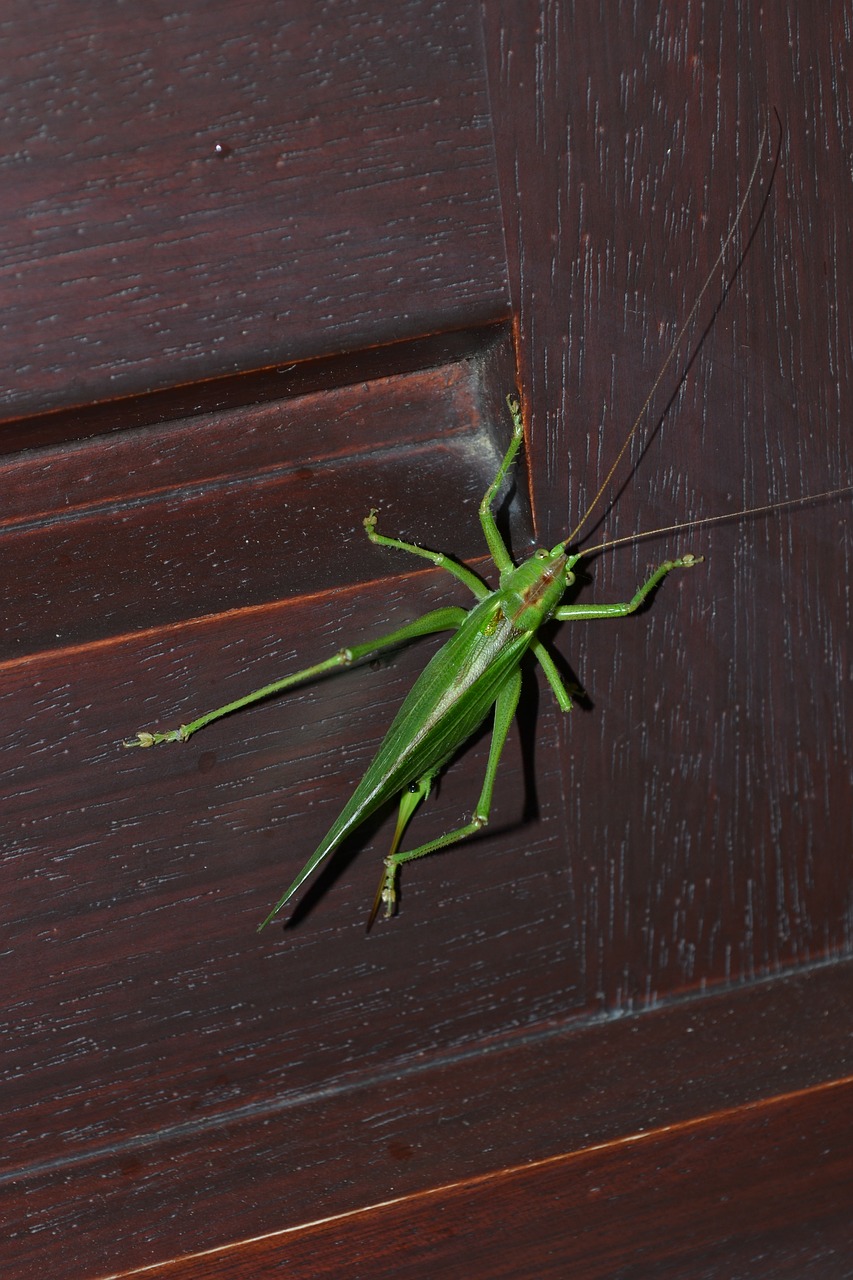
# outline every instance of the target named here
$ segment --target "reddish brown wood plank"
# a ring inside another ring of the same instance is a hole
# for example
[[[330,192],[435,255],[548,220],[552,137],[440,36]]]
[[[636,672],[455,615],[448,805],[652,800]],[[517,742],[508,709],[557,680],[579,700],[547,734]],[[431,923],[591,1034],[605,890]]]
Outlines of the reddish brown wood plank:
[[[478,987],[476,939],[441,945],[448,968],[419,956],[417,931],[408,933],[393,990],[372,1001],[367,994],[381,979],[384,957],[353,950],[351,972],[337,974],[342,990],[319,1004],[315,1027],[293,1022],[300,989],[319,990],[315,970],[332,948],[333,935],[327,930],[304,960],[290,947],[284,964],[254,963],[213,954],[206,974],[183,967],[174,974],[185,1014],[172,1030],[163,1020],[162,982],[153,986],[146,956],[134,956],[138,992],[148,995],[128,1029],[117,1023],[111,1045],[101,1046],[101,1061],[82,1052],[40,1065],[26,1091],[34,1098],[29,1117],[8,1089],[6,1148],[28,1154],[29,1164],[0,1186],[6,1268],[28,1274],[50,1265],[62,1280],[150,1263],[439,1186],[601,1143],[814,1085],[851,1072],[850,966],[834,966],[626,1018],[510,1036],[502,1042],[458,1044],[453,1051],[415,1048],[423,1025],[412,1011],[419,1001],[431,1026],[467,1004]],[[368,1009],[373,1045],[358,1043],[361,1062],[352,1058],[347,1037],[357,1009]],[[99,1129],[79,1123],[97,1084]],[[71,1232],[80,1243],[74,1258],[59,1259],[56,1244]],[[257,990],[257,1008],[239,1001],[248,977]],[[493,1001],[508,1001],[508,978],[488,990]],[[163,937],[168,962],[183,963],[171,939]],[[228,1049],[232,1027],[240,1027],[241,1048]],[[208,1006],[214,989],[229,1015]],[[534,973],[516,962],[530,991]],[[509,973],[512,938],[508,936],[503,968]],[[123,931],[131,945],[137,933],[132,922]],[[90,1030],[80,1014],[77,1035]],[[130,1070],[133,1035],[137,1070]]]
[[[853,1081],[752,1105],[630,1138],[368,1209],[360,1213],[146,1271],[152,1280],[194,1280],[287,1274],[296,1277],[403,1277],[417,1280],[453,1274],[509,1280],[577,1274],[588,1278],[690,1276],[698,1280],[725,1275],[768,1280],[838,1280],[849,1275],[853,1234]]]
[[[48,456],[51,450],[74,441],[166,423],[175,424],[207,414],[215,417],[226,412],[283,401],[361,382],[369,383],[429,369],[439,369],[459,360],[479,357],[506,333],[506,316],[489,325],[480,325],[472,331],[460,329],[430,334],[412,340],[390,341],[380,346],[269,366],[177,385],[157,390],[32,414],[4,425],[0,435],[0,456],[38,449]]]
[[[477,7],[454,0],[309,3],[290,0],[222,0],[175,10],[47,3],[37,11],[18,0],[4,7],[1,27],[7,67],[1,103],[6,129],[0,186],[0,354],[7,376],[0,403],[4,418],[105,398],[491,320],[506,311],[504,258]]]
[[[481,558],[486,544],[473,512],[494,473],[511,420],[500,401],[483,420],[484,364],[495,359],[488,347],[472,359],[401,377],[380,379],[289,400],[202,415],[137,432],[110,434],[70,451],[61,446],[27,453],[0,466],[0,479],[9,498],[0,521],[7,570],[0,585],[0,608],[7,621],[0,644],[0,659],[23,656],[272,601],[333,592],[362,581],[411,570],[415,562],[370,547],[361,524],[371,507],[379,510],[384,531],[427,544],[438,530],[458,557]],[[521,540],[530,540],[522,519],[514,519]],[[512,382],[507,359],[503,359],[503,385]],[[515,502],[512,514],[523,517],[524,503]]]
[[[607,471],[708,271],[748,178],[770,108],[779,107],[785,132],[781,163],[760,224],[759,214],[773,166],[766,161],[739,239],[747,259],[658,435],[591,542],[853,482],[853,240],[838,231],[848,222],[847,158],[853,149],[853,56],[841,4],[831,4],[807,23],[795,3],[768,12],[759,4],[694,8],[642,2],[624,22],[587,5],[549,3],[532,22],[524,6],[496,1],[484,7],[522,384],[529,406],[534,512],[549,546],[575,520]],[[853,805],[850,607],[844,591],[853,545],[850,495],[841,502],[655,540],[593,559],[583,599],[626,600],[651,566],[684,550],[706,556],[702,567],[665,583],[649,611],[624,623],[566,627],[557,642],[589,694],[593,712],[564,719],[558,727],[566,802],[566,854],[574,898],[580,983],[612,1004],[721,978],[749,979],[783,965],[850,951]],[[661,388],[649,427],[678,387],[674,371]],[[697,339],[721,295],[723,276],[702,312]]]

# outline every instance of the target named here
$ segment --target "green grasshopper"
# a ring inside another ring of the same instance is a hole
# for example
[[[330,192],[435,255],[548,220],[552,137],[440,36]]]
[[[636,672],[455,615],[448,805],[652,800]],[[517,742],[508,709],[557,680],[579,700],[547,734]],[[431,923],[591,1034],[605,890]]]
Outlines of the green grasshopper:
[[[568,551],[568,539],[549,550],[540,549],[516,567],[495,523],[491,507],[523,441],[523,425],[519,402],[507,397],[513,424],[512,440],[479,506],[479,516],[488,548],[500,576],[500,587],[491,591],[469,568],[441,554],[378,533],[375,509],[362,522],[372,543],[407,551],[445,569],[469,588],[477,601],[469,612],[458,606],[440,608],[383,637],[341,650],[330,658],[266,686],[168,732],[141,731],[124,745],[149,747],[164,742],[183,742],[212,721],[267,697],[423,635],[452,629],[454,634],[431,659],[406,698],[360,783],[317,849],[263,921],[259,931],[289,902],[316,867],[374,811],[396,795],[401,795],[396,829],[368,921],[368,930],[382,904],[388,917],[394,913],[398,867],[476,834],[488,821],[495,778],[504,744],[518,704],[521,687],[520,661],[529,648],[536,656],[563,712],[571,709],[572,699],[537,632],[550,617],[562,621],[623,617],[637,610],[670,571],[700,562],[690,554],[662,564],[625,603],[560,605],[561,598],[574,581],[573,570],[582,553]],[[415,810],[429,794],[437,774],[494,708],[494,722],[486,774],[474,813],[467,824],[411,850],[399,851],[400,841]]]
[[[454,632],[423,670],[397,714],[367,771],[323,840],[259,926],[260,932],[292,898],[315,869],[376,810],[395,796],[401,796],[396,827],[367,924],[369,930],[381,906],[389,918],[395,911],[400,866],[473,836],[488,823],[495,780],[506,738],[517,708],[521,686],[520,662],[529,649],[538,661],[562,711],[571,710],[572,698],[538,634],[547,620],[570,621],[624,617],[635,612],[672,570],[696,566],[702,559],[689,554],[661,563],[627,602],[604,604],[561,604],[581,554],[617,545],[616,541],[582,551],[569,549],[607,488],[647,412],[650,403],[728,249],[755,181],[768,133],[765,129],[747,188],[713,266],[609,472],[576,528],[551,550],[539,549],[520,566],[514,563],[495,522],[492,507],[523,443],[524,432],[521,408],[515,396],[506,397],[513,425],[511,442],[479,506],[479,517],[487,545],[500,579],[497,589],[489,589],[470,569],[445,555],[378,533],[375,509],[362,521],[371,543],[411,553],[447,571],[470,590],[476,600],[472,608],[449,607],[437,609],[383,637],[340,650],[333,656],[224,705],[172,731],[142,731],[123,745],[148,747],[165,742],[184,742],[209,723],[268,697],[424,635],[445,631]],[[438,773],[494,710],[494,719],[485,778],[470,822],[408,851],[399,847],[416,808],[427,798]]]

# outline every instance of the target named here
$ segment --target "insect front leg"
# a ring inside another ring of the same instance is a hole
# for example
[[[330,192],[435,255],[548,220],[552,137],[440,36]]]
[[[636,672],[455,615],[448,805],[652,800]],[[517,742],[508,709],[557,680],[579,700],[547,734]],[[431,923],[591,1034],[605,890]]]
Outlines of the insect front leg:
[[[496,774],[509,729],[517,708],[521,687],[521,672],[517,669],[508,676],[496,700],[491,742],[485,777],[479,798],[470,822],[463,826],[411,850],[398,852],[394,846],[384,862],[384,869],[366,928],[371,926],[380,906],[384,905],[386,919],[394,914],[396,902],[396,886],[398,870],[404,863],[423,857],[476,834],[488,822]],[[428,794],[434,773],[416,783],[410,795],[403,795],[395,842],[398,843],[407,822],[422,798],[421,788],[425,787]],[[403,822],[403,807],[406,803],[408,815]]]
[[[553,616],[561,621],[594,619],[626,616],[636,611],[665,576],[674,569],[693,567],[703,561],[703,557],[698,557],[688,554],[678,559],[667,561],[660,565],[640,587],[632,598],[626,602],[593,605],[577,604],[558,607]]]
[[[479,507],[479,516],[487,544],[494,563],[501,573],[510,572],[514,567],[513,561],[497,527],[491,508],[502,483],[523,443],[524,434],[520,403],[510,395],[505,399],[514,424],[512,438],[492,483],[486,491]]]

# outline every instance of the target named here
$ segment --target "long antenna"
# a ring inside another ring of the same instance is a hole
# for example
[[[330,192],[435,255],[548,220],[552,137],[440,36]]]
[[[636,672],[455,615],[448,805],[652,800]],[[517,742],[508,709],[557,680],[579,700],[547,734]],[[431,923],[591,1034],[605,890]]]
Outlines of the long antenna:
[[[775,513],[794,506],[801,506],[822,500],[829,499],[853,492],[853,483],[814,494],[805,495],[767,504],[724,513],[708,517],[702,517],[652,529],[606,541],[589,548],[584,548],[583,555],[587,556],[597,551],[608,551],[616,547],[661,535],[707,526],[713,524],[742,518],[746,516]]]
[[[703,298],[716,274],[734,237],[748,201],[758,174],[769,133],[769,124],[764,125],[756,157],[744,195],[730,224],[721,248],[714,262],[655,379],[653,384],[634,421],[615,459],[599,488],[576,527],[560,545],[566,548],[573,543],[602,498],[640,426],[667,370],[672,362],[688,330],[693,323]]]

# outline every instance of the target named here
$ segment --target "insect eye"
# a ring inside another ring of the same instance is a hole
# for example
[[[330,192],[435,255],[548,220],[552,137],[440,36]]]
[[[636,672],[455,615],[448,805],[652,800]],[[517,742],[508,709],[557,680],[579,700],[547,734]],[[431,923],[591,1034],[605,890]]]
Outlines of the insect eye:
[[[571,571],[567,571],[565,578],[566,586],[570,586],[574,584],[575,580],[575,574]]]
[[[535,553],[535,557],[540,560],[548,558],[549,554],[547,550],[543,548],[539,548]]]

